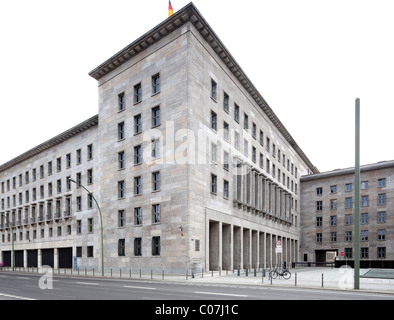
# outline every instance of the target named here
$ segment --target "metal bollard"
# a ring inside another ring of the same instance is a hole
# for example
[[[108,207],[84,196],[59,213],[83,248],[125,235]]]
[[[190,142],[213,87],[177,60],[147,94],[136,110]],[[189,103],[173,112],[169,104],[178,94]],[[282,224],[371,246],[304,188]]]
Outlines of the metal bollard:
[[[321,287],[323,287],[323,285],[324,279],[323,281],[324,274],[322,272],[322,278]]]

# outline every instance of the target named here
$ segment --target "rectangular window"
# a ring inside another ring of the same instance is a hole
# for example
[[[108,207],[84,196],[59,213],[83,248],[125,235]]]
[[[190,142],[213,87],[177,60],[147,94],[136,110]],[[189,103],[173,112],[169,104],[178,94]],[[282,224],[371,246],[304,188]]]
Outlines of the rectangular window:
[[[142,238],[135,238],[134,241],[134,255],[137,256],[142,256]]]
[[[217,83],[213,80],[211,78],[211,98],[215,100],[216,102],[217,96]]]
[[[152,175],[152,187],[153,191],[160,191],[160,172],[153,172]]]
[[[369,220],[368,215],[368,213],[361,213],[361,224],[368,224]]]
[[[318,228],[322,227],[323,222],[322,217],[316,217],[316,227],[320,227]]]
[[[142,119],[141,114],[137,114],[139,115],[134,116],[134,134],[137,134],[142,132]]]
[[[318,211],[322,211],[323,207],[323,202],[321,201],[316,201],[316,210]]]
[[[125,127],[124,122],[122,122],[118,124],[118,140],[123,140],[125,137]]]
[[[345,231],[345,241],[348,242],[352,241],[352,231]]]
[[[119,239],[118,242],[118,256],[125,256],[125,239]]]
[[[123,181],[119,181],[118,184],[118,197],[119,199],[123,199],[125,196],[125,182]]]
[[[368,241],[368,230],[361,230],[361,241]]]
[[[153,108],[152,109],[152,127],[159,126],[160,124],[160,107],[158,106]]]
[[[125,225],[126,220],[125,215],[125,210],[118,210],[118,227],[124,227]]]
[[[93,223],[93,218],[88,218],[88,233],[93,233],[94,224]]]
[[[134,147],[134,164],[137,165],[142,163],[142,145],[139,145]]]
[[[384,247],[378,247],[377,250],[377,258],[386,258],[386,248]]]
[[[118,111],[123,111],[125,108],[125,96],[124,92],[118,95]]]
[[[138,195],[142,194],[142,177],[140,176],[134,178],[134,195]]]
[[[345,198],[345,207],[346,209],[351,208],[352,208],[352,197],[347,197],[349,198]]]
[[[378,179],[378,187],[385,187],[386,185],[386,178],[380,178],[382,179]]]
[[[378,214],[378,223],[385,223],[386,221],[386,211],[379,211]]]
[[[382,194],[378,194],[378,205],[385,205],[386,203],[386,194],[384,193]]]
[[[244,129],[247,130],[248,130],[248,116],[245,112],[244,114]]]
[[[215,131],[217,131],[217,114],[215,112],[211,111],[211,129]]]
[[[69,154],[66,154],[66,167],[69,168],[71,167],[71,153],[67,153]]]
[[[229,112],[229,97],[225,92],[224,95],[223,104],[223,108],[228,114]]]
[[[156,256],[160,255],[160,237],[152,237],[152,255]]]
[[[229,182],[226,180],[224,180],[223,183],[223,197],[226,199],[230,198],[229,197]]]
[[[337,224],[337,217],[335,214],[334,216],[330,216],[330,226],[336,226]]]
[[[348,192],[352,191],[352,183],[347,183],[345,186],[345,192]]]
[[[211,193],[216,194],[217,192],[217,176],[212,174],[211,173],[211,178],[210,189]]]
[[[229,125],[228,123],[224,121],[223,124],[223,138],[227,141],[229,141]]]
[[[362,196],[361,199],[361,206],[364,207],[368,206],[369,198],[367,194],[366,196]]]
[[[93,184],[93,169],[88,169],[87,172],[87,184]]]
[[[156,139],[152,141],[152,152],[151,154],[153,159],[159,158],[160,156],[160,140],[158,139]]]
[[[122,151],[118,153],[118,167],[119,171],[120,169],[124,169],[125,167],[125,153],[126,152]]]
[[[229,153],[225,151],[224,150],[223,157],[223,168],[228,171],[229,169]]]
[[[384,229],[378,229],[378,240],[386,240],[386,230]]]
[[[134,225],[141,225],[142,223],[142,211],[141,207],[136,207],[138,208],[134,208]]]
[[[152,223],[160,223],[160,204],[155,204],[153,205],[152,206]]]
[[[87,160],[92,160],[93,158],[93,145],[91,144],[87,146]]]
[[[238,124],[239,122],[239,110],[240,112],[239,107],[236,103],[235,105],[234,108],[234,119]]]
[[[152,94],[156,94],[160,92],[160,74],[155,74],[157,75],[152,76]]]
[[[76,163],[79,164],[83,161],[82,160],[81,149],[77,149],[79,150],[76,150]]]
[[[140,83],[134,86],[134,104],[138,103],[142,101],[142,90],[141,83]]]
[[[211,161],[215,162],[215,164],[217,159],[216,154],[217,148],[216,144],[212,143],[211,144]]]

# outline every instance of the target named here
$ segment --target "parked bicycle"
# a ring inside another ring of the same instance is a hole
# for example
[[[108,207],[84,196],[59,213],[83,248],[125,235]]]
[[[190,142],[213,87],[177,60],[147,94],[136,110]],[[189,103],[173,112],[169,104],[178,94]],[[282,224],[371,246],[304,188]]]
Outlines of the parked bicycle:
[[[270,276],[274,279],[276,279],[278,277],[282,277],[287,280],[288,279],[290,279],[291,275],[290,271],[287,269],[280,269],[276,268],[276,269],[270,271]]]

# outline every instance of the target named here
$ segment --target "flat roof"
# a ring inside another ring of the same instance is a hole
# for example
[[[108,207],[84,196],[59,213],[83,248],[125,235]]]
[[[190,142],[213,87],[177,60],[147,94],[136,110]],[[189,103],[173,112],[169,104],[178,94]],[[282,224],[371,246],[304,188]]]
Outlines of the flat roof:
[[[314,180],[327,178],[345,175],[354,174],[355,172],[355,167],[349,167],[351,168],[337,169],[330,171],[314,174],[301,176],[300,180],[301,182]],[[394,160],[391,160],[387,161],[381,161],[376,163],[364,165],[360,166],[360,172],[364,172],[368,171],[384,169],[393,167],[394,169]]]

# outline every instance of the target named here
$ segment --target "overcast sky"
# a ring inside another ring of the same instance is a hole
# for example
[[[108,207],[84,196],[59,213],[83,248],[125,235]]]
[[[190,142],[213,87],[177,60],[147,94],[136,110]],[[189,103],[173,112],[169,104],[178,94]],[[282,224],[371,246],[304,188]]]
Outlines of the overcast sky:
[[[354,108],[357,96],[361,99],[361,164],[365,164],[394,159],[394,0],[195,0],[193,2],[308,157],[321,172],[354,166]],[[98,113],[98,98],[97,81],[87,75],[91,70],[167,18],[168,0],[30,0],[4,1],[0,1],[0,59],[2,63],[0,82],[0,165]],[[171,0],[175,13],[191,1],[185,0]]]

